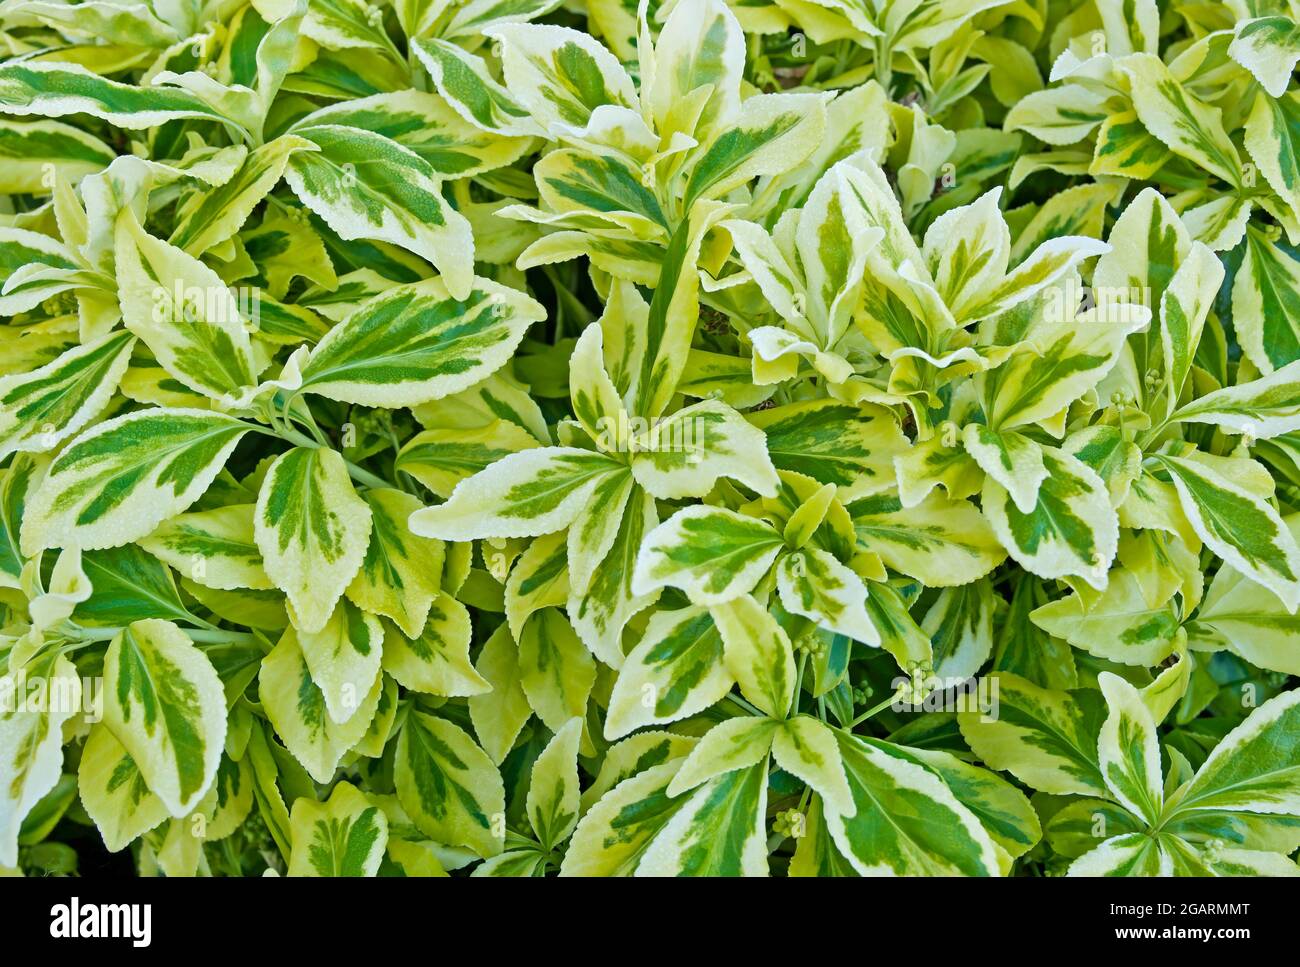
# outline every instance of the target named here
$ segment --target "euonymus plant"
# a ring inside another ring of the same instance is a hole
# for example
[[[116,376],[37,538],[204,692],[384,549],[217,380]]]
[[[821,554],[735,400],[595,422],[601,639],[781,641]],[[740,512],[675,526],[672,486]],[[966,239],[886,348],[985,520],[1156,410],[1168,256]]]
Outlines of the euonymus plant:
[[[4,0],[0,14],[0,764],[0,869],[43,876],[126,865],[145,875],[1296,875],[1300,832],[1300,229],[1300,5],[1291,0],[745,0],[388,0]]]

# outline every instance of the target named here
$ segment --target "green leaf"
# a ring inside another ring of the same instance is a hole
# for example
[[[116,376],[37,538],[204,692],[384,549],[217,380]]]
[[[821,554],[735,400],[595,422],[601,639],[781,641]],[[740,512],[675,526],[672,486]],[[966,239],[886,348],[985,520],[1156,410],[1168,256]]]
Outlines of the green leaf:
[[[328,398],[374,406],[394,407],[415,405],[455,393],[477,383],[508,360],[530,324],[545,318],[542,307],[518,291],[477,278],[465,298],[452,298],[443,279],[432,280],[393,288],[366,303],[333,329],[314,348],[302,371],[302,389]]]
[[[571,583],[567,608],[574,627],[586,647],[604,663],[614,668],[620,667],[624,659],[623,630],[632,617],[655,601],[660,593],[656,590],[645,591],[636,585],[635,578],[639,550],[645,546],[647,534],[653,531],[658,521],[654,497],[638,487],[633,487],[605,557],[592,564],[595,568],[586,590],[580,590]],[[593,504],[601,498],[598,490],[592,497]],[[591,507],[589,512],[599,511],[599,507]]]
[[[221,684],[210,662],[179,627],[168,621],[150,619],[131,623],[113,639],[104,657],[105,723],[134,760],[150,789],[156,794],[173,817],[186,816],[205,795],[214,779],[226,734],[226,703]]]
[[[1000,871],[995,845],[977,817],[964,806],[937,775],[893,752],[889,744],[838,733],[836,737],[853,804],[853,813],[836,811],[830,802],[823,802],[827,824],[837,847],[860,875],[949,875],[998,876]]]
[[[576,827],[579,814],[579,800],[578,751],[582,733],[582,720],[575,717],[559,730],[534,762],[526,802],[526,807],[530,822],[542,846],[548,850],[563,842]]]
[[[6,779],[0,799],[0,866],[15,867],[18,862],[18,837],[24,820],[32,809],[56,784],[62,771],[62,727],[80,708],[81,682],[76,669],[68,659],[53,650],[35,658],[21,668],[8,668],[0,681],[9,697],[0,709],[0,762],[4,762]],[[28,693],[24,688],[21,700],[15,700],[20,693],[16,673],[45,678],[43,700],[28,701]]]
[[[49,363],[26,373],[15,373],[0,377],[0,459],[14,452],[42,453],[53,449],[63,440],[77,433],[104,409],[126,370],[135,341],[129,332],[117,331],[67,351]]]
[[[988,374],[983,382],[990,428],[1000,431],[1044,422],[1096,385],[1115,364],[1129,334],[1147,325],[1150,315],[1144,307],[1120,304],[1099,306],[1087,316],[1036,330],[1027,349],[1016,353],[1002,366]]]
[[[329,783],[345,753],[363,739],[378,708],[382,687],[378,676],[369,692],[360,698],[356,712],[339,724],[328,714],[324,693],[313,679],[296,631],[291,625],[285,631],[274,649],[265,657],[260,666],[258,696],[269,720],[289,751],[315,781],[321,783]]]
[[[488,858],[501,851],[504,834],[505,795],[500,775],[490,759],[463,730],[448,721],[420,712],[410,713],[398,739],[394,770],[398,799],[417,827],[436,841],[471,849]]]
[[[112,547],[147,536],[164,520],[185,510],[206,490],[250,425],[203,409],[157,408],[132,412],[96,425],[65,447],[51,465],[41,485],[29,501],[22,526],[22,549],[29,554],[45,548],[74,542],[85,549]]]
[[[1017,510],[1025,514],[1032,513],[1037,503],[1040,487],[1049,474],[1045,462],[1044,450],[1040,445],[1022,434],[1011,431],[1000,432],[981,424],[970,424],[963,430],[962,441],[966,450],[990,479],[1007,492]]]
[[[121,626],[146,618],[159,618],[176,621],[195,621],[179,597],[170,569],[137,546],[127,545],[118,548],[85,552],[82,556],[82,568],[94,589],[88,599],[78,602],[72,617],[81,624],[103,626]]]
[[[1007,130],[1023,130],[1049,145],[1071,145],[1085,138],[1112,114],[1108,104],[1107,94],[1080,83],[1070,83],[1029,94],[1020,100],[1008,111],[1005,124]]]
[[[786,633],[769,612],[749,595],[744,595],[727,603],[713,606],[711,610],[724,645],[724,662],[728,671],[737,682],[743,695],[763,712],[775,718],[783,718],[788,714],[794,695],[796,672],[792,646]]]
[[[898,754],[915,759],[940,777],[957,799],[978,818],[994,842],[1014,858],[1022,855],[1037,844],[1041,836],[1041,827],[1038,815],[1030,801],[1016,786],[989,771],[964,761],[955,755],[942,751],[892,746]]]
[[[681,588],[695,604],[714,605],[730,601],[749,592],[767,572],[782,546],[781,536],[763,521],[720,508],[692,506],[675,514],[648,535],[638,557],[633,585],[636,594],[645,594],[664,586]]]
[[[27,557],[19,547],[19,537],[26,504],[30,494],[38,483],[44,470],[33,457],[21,455],[11,460],[10,465],[0,472],[0,587],[22,589],[21,577]]]
[[[360,569],[366,554],[372,523],[371,507],[355,494],[342,456],[327,448],[297,447],[278,457],[268,470],[258,494],[254,522],[255,541],[262,554],[267,575],[287,594],[295,625],[306,632],[317,632],[324,626],[339,599]]]
[[[983,579],[965,585],[941,590],[921,621],[921,629],[931,637],[936,675],[953,679],[965,678],[976,673],[990,656],[993,646],[994,613],[997,599],[988,580]]]
[[[627,656],[614,684],[605,721],[605,738],[617,739],[645,725],[670,723],[697,713],[720,701],[729,691],[734,681],[725,664],[722,639],[712,616],[705,608],[695,606],[673,611],[658,611],[651,616],[644,637]]]
[[[288,876],[347,877],[376,876],[388,839],[388,821],[383,812],[352,784],[340,781],[327,800],[321,804],[301,797],[294,803],[290,818],[293,849],[289,859]]]
[[[1184,512],[1193,529],[1209,548],[1242,573],[1273,591],[1291,610],[1300,604],[1300,549],[1274,509],[1253,486],[1258,477],[1247,472],[1259,465],[1227,458],[1160,456],[1160,465],[1168,470]]]
[[[533,540],[511,569],[506,585],[504,605],[508,623],[512,634],[518,637],[530,616],[545,607],[565,605],[569,597],[570,591],[565,535],[561,532]]]
[[[703,143],[710,134],[723,131],[740,109],[739,87],[744,64],[744,43],[740,25],[728,7],[719,0],[708,0],[688,7],[675,7],[663,25],[654,48],[654,71],[645,94],[649,109],[662,135],[679,129]]]
[[[430,261],[439,271],[453,297],[462,298],[470,292],[473,275],[473,237],[468,221],[442,199],[438,173],[424,158],[393,140],[358,128],[326,124],[295,129],[294,133],[312,142],[320,150],[295,152],[284,174],[294,193],[344,240],[369,239],[391,243]]]
[[[1055,794],[1107,795],[1098,760],[1096,740],[1105,714],[1098,693],[1084,690],[1068,691],[1043,689],[1016,675],[1000,672],[992,676],[998,687],[998,710],[995,718],[978,711],[961,711],[958,716],[962,734],[983,763],[995,769],[1007,771],[1034,789]]]

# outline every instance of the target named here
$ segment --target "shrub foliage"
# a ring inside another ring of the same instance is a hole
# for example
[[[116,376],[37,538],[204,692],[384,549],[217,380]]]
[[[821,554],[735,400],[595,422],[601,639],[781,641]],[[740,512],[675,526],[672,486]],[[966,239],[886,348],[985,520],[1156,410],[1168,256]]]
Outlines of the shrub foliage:
[[[1300,320],[1300,7],[1292,0],[1167,4],[1146,0],[641,0],[251,0],[10,0],[0,12],[0,316],[0,868],[30,874],[73,873],[118,852],[142,875],[1297,875],[1300,815]]]

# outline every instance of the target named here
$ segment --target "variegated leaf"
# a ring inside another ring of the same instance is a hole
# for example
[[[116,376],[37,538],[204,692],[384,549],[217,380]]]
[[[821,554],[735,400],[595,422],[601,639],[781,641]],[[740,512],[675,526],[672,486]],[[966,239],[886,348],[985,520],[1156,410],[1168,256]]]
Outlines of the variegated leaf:
[[[763,521],[720,508],[693,506],[680,511],[649,534],[638,556],[633,588],[636,593],[644,594],[664,585],[684,590],[694,603],[706,605],[720,604],[746,594],[766,573],[782,546],[781,536]]]
[[[443,591],[434,599],[430,606],[426,623],[418,635],[408,637],[402,630],[390,625],[386,626],[382,659],[383,669],[405,688],[434,695],[455,696],[482,694],[491,690],[491,684],[476,671],[470,659],[469,650],[472,632],[469,611],[457,600]]]
[[[1255,489],[1259,476],[1250,472],[1259,466],[1247,461],[1200,455],[1195,457],[1160,456],[1160,465],[1167,470],[1177,492],[1182,509],[1195,532],[1213,551],[1242,573],[1273,591],[1291,610],[1300,604],[1300,548],[1274,508],[1267,501],[1268,494]]]
[[[582,719],[574,718],[561,727],[538,757],[533,765],[525,807],[532,827],[544,849],[550,849],[563,842],[575,828],[579,817],[580,793],[577,757],[582,734]]]
[[[602,454],[574,448],[558,447],[525,450],[505,457],[474,476],[461,481],[445,503],[417,511],[409,520],[413,534],[451,541],[503,537],[537,536],[567,527],[581,511],[595,488],[608,476],[625,472],[622,464]]]
[[[21,667],[9,667],[0,681],[9,697],[0,709],[0,757],[6,777],[0,802],[0,866],[16,867],[18,863],[18,840],[23,823],[31,810],[58,782],[63,763],[62,726],[78,711],[81,694],[81,681],[73,664],[57,651],[47,651]],[[29,701],[29,692],[19,685],[16,675],[21,672],[44,680],[44,694],[37,692],[35,701]]]
[[[179,626],[167,621],[151,619],[133,622],[114,638],[104,657],[105,723],[135,762],[151,791],[158,796],[172,817],[186,816],[207,792],[215,776],[226,734],[226,703],[220,680],[210,662]]]
[[[605,721],[606,738],[617,739],[645,725],[670,723],[697,713],[721,700],[731,688],[733,679],[724,661],[722,639],[712,616],[705,608],[694,606],[676,611],[658,611],[652,615],[644,637],[628,655],[615,681]]]
[[[185,510],[208,488],[239,441],[252,427],[222,414],[202,410],[157,408],[133,412],[94,426],[63,449],[51,465],[38,491],[30,498],[22,525],[22,549],[28,553],[72,542],[86,549],[112,547],[147,536],[164,520]]]
[[[423,403],[466,389],[496,370],[510,358],[530,324],[545,318],[543,307],[519,292],[484,279],[475,279],[463,299],[451,296],[447,279],[432,279],[395,288],[364,304],[335,327],[314,348],[302,371],[302,389],[328,398],[374,406],[397,407]]]
[[[135,761],[106,725],[101,723],[92,727],[82,751],[78,774],[78,791],[81,802],[98,829],[107,850],[117,852],[145,833],[161,824],[169,815],[167,807],[150,789]]]
[[[444,559],[444,545],[439,541],[414,535],[408,528],[408,518],[422,506],[416,497],[398,490],[383,488],[366,490],[361,497],[370,508],[371,526],[368,546],[360,568],[345,591],[347,598],[366,611],[389,618],[409,637],[417,637],[425,627],[432,603],[439,595]]]
[[[327,800],[320,804],[304,797],[295,801],[290,817],[292,848],[288,868],[288,876],[345,877],[376,876],[383,858],[388,836],[388,820],[384,813],[350,782],[339,782]]]
[[[1065,451],[1044,449],[1043,462],[1048,474],[1040,486],[1033,511],[1024,514],[1011,502],[1005,489],[991,478],[986,480],[981,501],[985,515],[1007,553],[1027,570],[1043,578],[1081,577],[1098,590],[1106,586],[1107,572],[1117,550],[1119,525],[1103,480],[1091,468]]]
[[[238,504],[215,509],[176,515],[137,543],[147,551],[199,584],[219,590],[245,588],[265,590],[274,587],[262,564],[261,553],[254,540],[254,504]]]
[[[368,694],[361,696],[355,713],[344,722],[338,723],[328,715],[324,693],[313,679],[296,632],[291,626],[286,628],[276,647],[263,659],[259,672],[258,696],[270,722],[290,753],[317,783],[330,783],[343,756],[364,738],[378,707],[383,685],[377,676]]]
[[[1099,738],[1099,764],[1108,789],[1121,804],[1150,823],[1155,823],[1163,806],[1163,780],[1155,723],[1137,690],[1130,684],[1112,673],[1102,672],[1097,680],[1107,702],[1108,715],[1102,726]]]
[[[342,456],[327,448],[297,447],[278,457],[268,470],[258,494],[253,531],[267,574],[287,594],[296,626],[312,633],[323,628],[339,599],[361,568],[368,546],[373,517],[369,505],[355,494]]]
[[[398,741],[394,770],[398,798],[416,826],[436,841],[472,849],[481,856],[489,857],[501,852],[504,835],[505,796],[501,776],[489,758],[462,729],[443,719],[421,712],[412,712],[407,718]]]
[[[78,432],[104,409],[126,370],[135,341],[129,332],[114,331],[94,341],[70,349],[45,365],[25,373],[16,373],[0,377],[0,460],[14,452],[40,453],[51,450],[60,442]]]
[[[163,368],[184,385],[216,400],[232,401],[255,382],[253,354],[246,322],[236,299],[217,274],[188,253],[145,232],[128,209],[119,218],[116,229],[116,259],[122,308],[126,326],[145,343]]]
[[[953,875],[996,876],[1000,871],[995,844],[977,817],[956,799],[943,781],[931,772],[894,752],[888,744],[837,733],[836,737],[852,801],[853,813],[841,812],[829,802],[823,802],[828,827],[837,847],[860,875]]]
[[[423,157],[393,140],[362,129],[331,124],[300,128],[295,133],[311,141],[320,150],[294,153],[285,172],[287,181],[299,198],[343,239],[371,239],[391,243],[427,259],[438,269],[453,297],[465,297],[471,288],[473,272],[473,236],[466,218],[443,201],[437,172]]]

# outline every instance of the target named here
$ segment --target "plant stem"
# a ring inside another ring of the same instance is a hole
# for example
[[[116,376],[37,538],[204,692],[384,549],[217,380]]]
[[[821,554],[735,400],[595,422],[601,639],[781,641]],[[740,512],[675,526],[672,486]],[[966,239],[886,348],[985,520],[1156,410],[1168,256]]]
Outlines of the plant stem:
[[[209,626],[205,628],[189,628],[183,629],[191,640],[202,643],[254,643],[256,640],[253,634],[217,628],[206,622]],[[103,628],[80,628],[77,633],[82,643],[110,641],[126,629],[122,627],[105,627]]]
[[[849,726],[850,730],[862,722],[872,717],[890,706],[897,700],[899,693],[895,692],[880,703],[853,719]]]
[[[399,489],[397,485],[345,459],[344,463],[350,476],[357,482],[373,489]],[[273,434],[296,446],[311,448],[322,448],[323,444],[288,426],[279,426],[274,428]]]
[[[236,643],[249,644],[258,643],[253,633],[232,631],[216,628],[218,629],[186,629],[186,634],[195,642],[216,644],[217,643]]]
[[[762,717],[767,717],[765,713],[741,697],[734,694],[728,694],[726,698],[745,711],[749,714]]]

